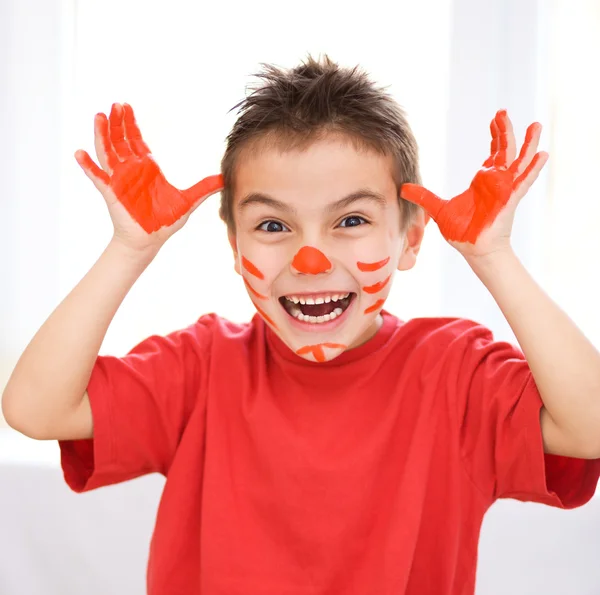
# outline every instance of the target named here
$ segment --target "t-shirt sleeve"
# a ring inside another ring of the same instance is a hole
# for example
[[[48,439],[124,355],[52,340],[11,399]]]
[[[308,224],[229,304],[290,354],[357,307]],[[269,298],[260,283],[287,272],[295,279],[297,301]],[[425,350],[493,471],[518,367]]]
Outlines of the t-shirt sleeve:
[[[527,362],[519,349],[506,342],[495,342],[489,330],[472,322],[463,320],[455,322],[452,331],[453,338],[448,350],[446,379],[451,408],[455,411],[462,459],[473,483],[490,499],[505,498],[539,502],[562,508],[573,508],[585,504],[594,494],[600,472],[600,460],[584,460],[545,454],[541,429],[541,412],[543,404]]]
[[[152,336],[141,342],[124,357],[98,356],[87,388],[93,417],[93,438],[88,440],[59,441],[62,468],[66,482],[77,493],[124,481],[155,472],[166,475],[189,417],[196,408],[205,406],[204,386],[208,383],[208,363],[211,339],[210,318],[204,317],[194,325],[166,336]]]

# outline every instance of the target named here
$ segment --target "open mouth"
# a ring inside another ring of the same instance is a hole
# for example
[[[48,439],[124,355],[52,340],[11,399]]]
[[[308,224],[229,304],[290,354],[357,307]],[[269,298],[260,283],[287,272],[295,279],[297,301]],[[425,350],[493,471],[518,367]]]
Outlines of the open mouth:
[[[339,293],[308,295],[290,295],[282,296],[279,300],[283,307],[290,316],[300,321],[315,324],[322,324],[333,320],[341,316],[356,296],[356,293]]]

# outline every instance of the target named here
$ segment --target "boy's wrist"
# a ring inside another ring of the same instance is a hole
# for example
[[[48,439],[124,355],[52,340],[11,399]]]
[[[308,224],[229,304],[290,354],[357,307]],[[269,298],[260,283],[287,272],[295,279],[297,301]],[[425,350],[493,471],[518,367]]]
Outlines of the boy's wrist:
[[[107,251],[112,253],[119,257],[127,260],[128,262],[136,264],[145,268],[154,258],[160,250],[160,245],[149,244],[149,245],[142,247],[133,247],[124,242],[117,236],[113,236],[107,247]]]
[[[466,259],[471,268],[483,283],[487,285],[489,281],[505,273],[520,262],[513,250],[511,246],[483,255],[467,256]]]

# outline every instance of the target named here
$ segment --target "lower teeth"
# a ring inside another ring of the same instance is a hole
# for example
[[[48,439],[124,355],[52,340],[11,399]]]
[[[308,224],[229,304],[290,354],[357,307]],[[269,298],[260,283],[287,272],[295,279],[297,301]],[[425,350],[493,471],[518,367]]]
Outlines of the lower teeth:
[[[340,316],[344,311],[340,308],[335,308],[334,311],[329,314],[322,316],[314,317],[316,316],[309,316],[304,314],[300,311],[296,312],[294,315],[299,321],[308,322],[313,324],[317,324],[327,322],[332,320]]]

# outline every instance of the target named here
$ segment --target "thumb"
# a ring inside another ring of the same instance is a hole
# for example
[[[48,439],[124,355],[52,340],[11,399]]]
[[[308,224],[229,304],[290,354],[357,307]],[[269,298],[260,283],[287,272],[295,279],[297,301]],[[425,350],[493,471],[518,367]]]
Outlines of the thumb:
[[[106,187],[110,185],[110,176],[94,162],[86,151],[80,150],[75,152],[75,158],[77,162],[83,170],[86,175],[94,184],[97,189],[102,193],[105,191]]]
[[[224,188],[223,176],[219,174],[207,177],[188,189],[183,191],[183,195],[185,196],[187,203],[196,207],[213,194],[220,191]]]
[[[447,202],[420,185],[410,183],[406,183],[401,186],[400,193],[400,197],[423,208],[427,214],[429,216],[435,220],[438,213],[445,202]]]

